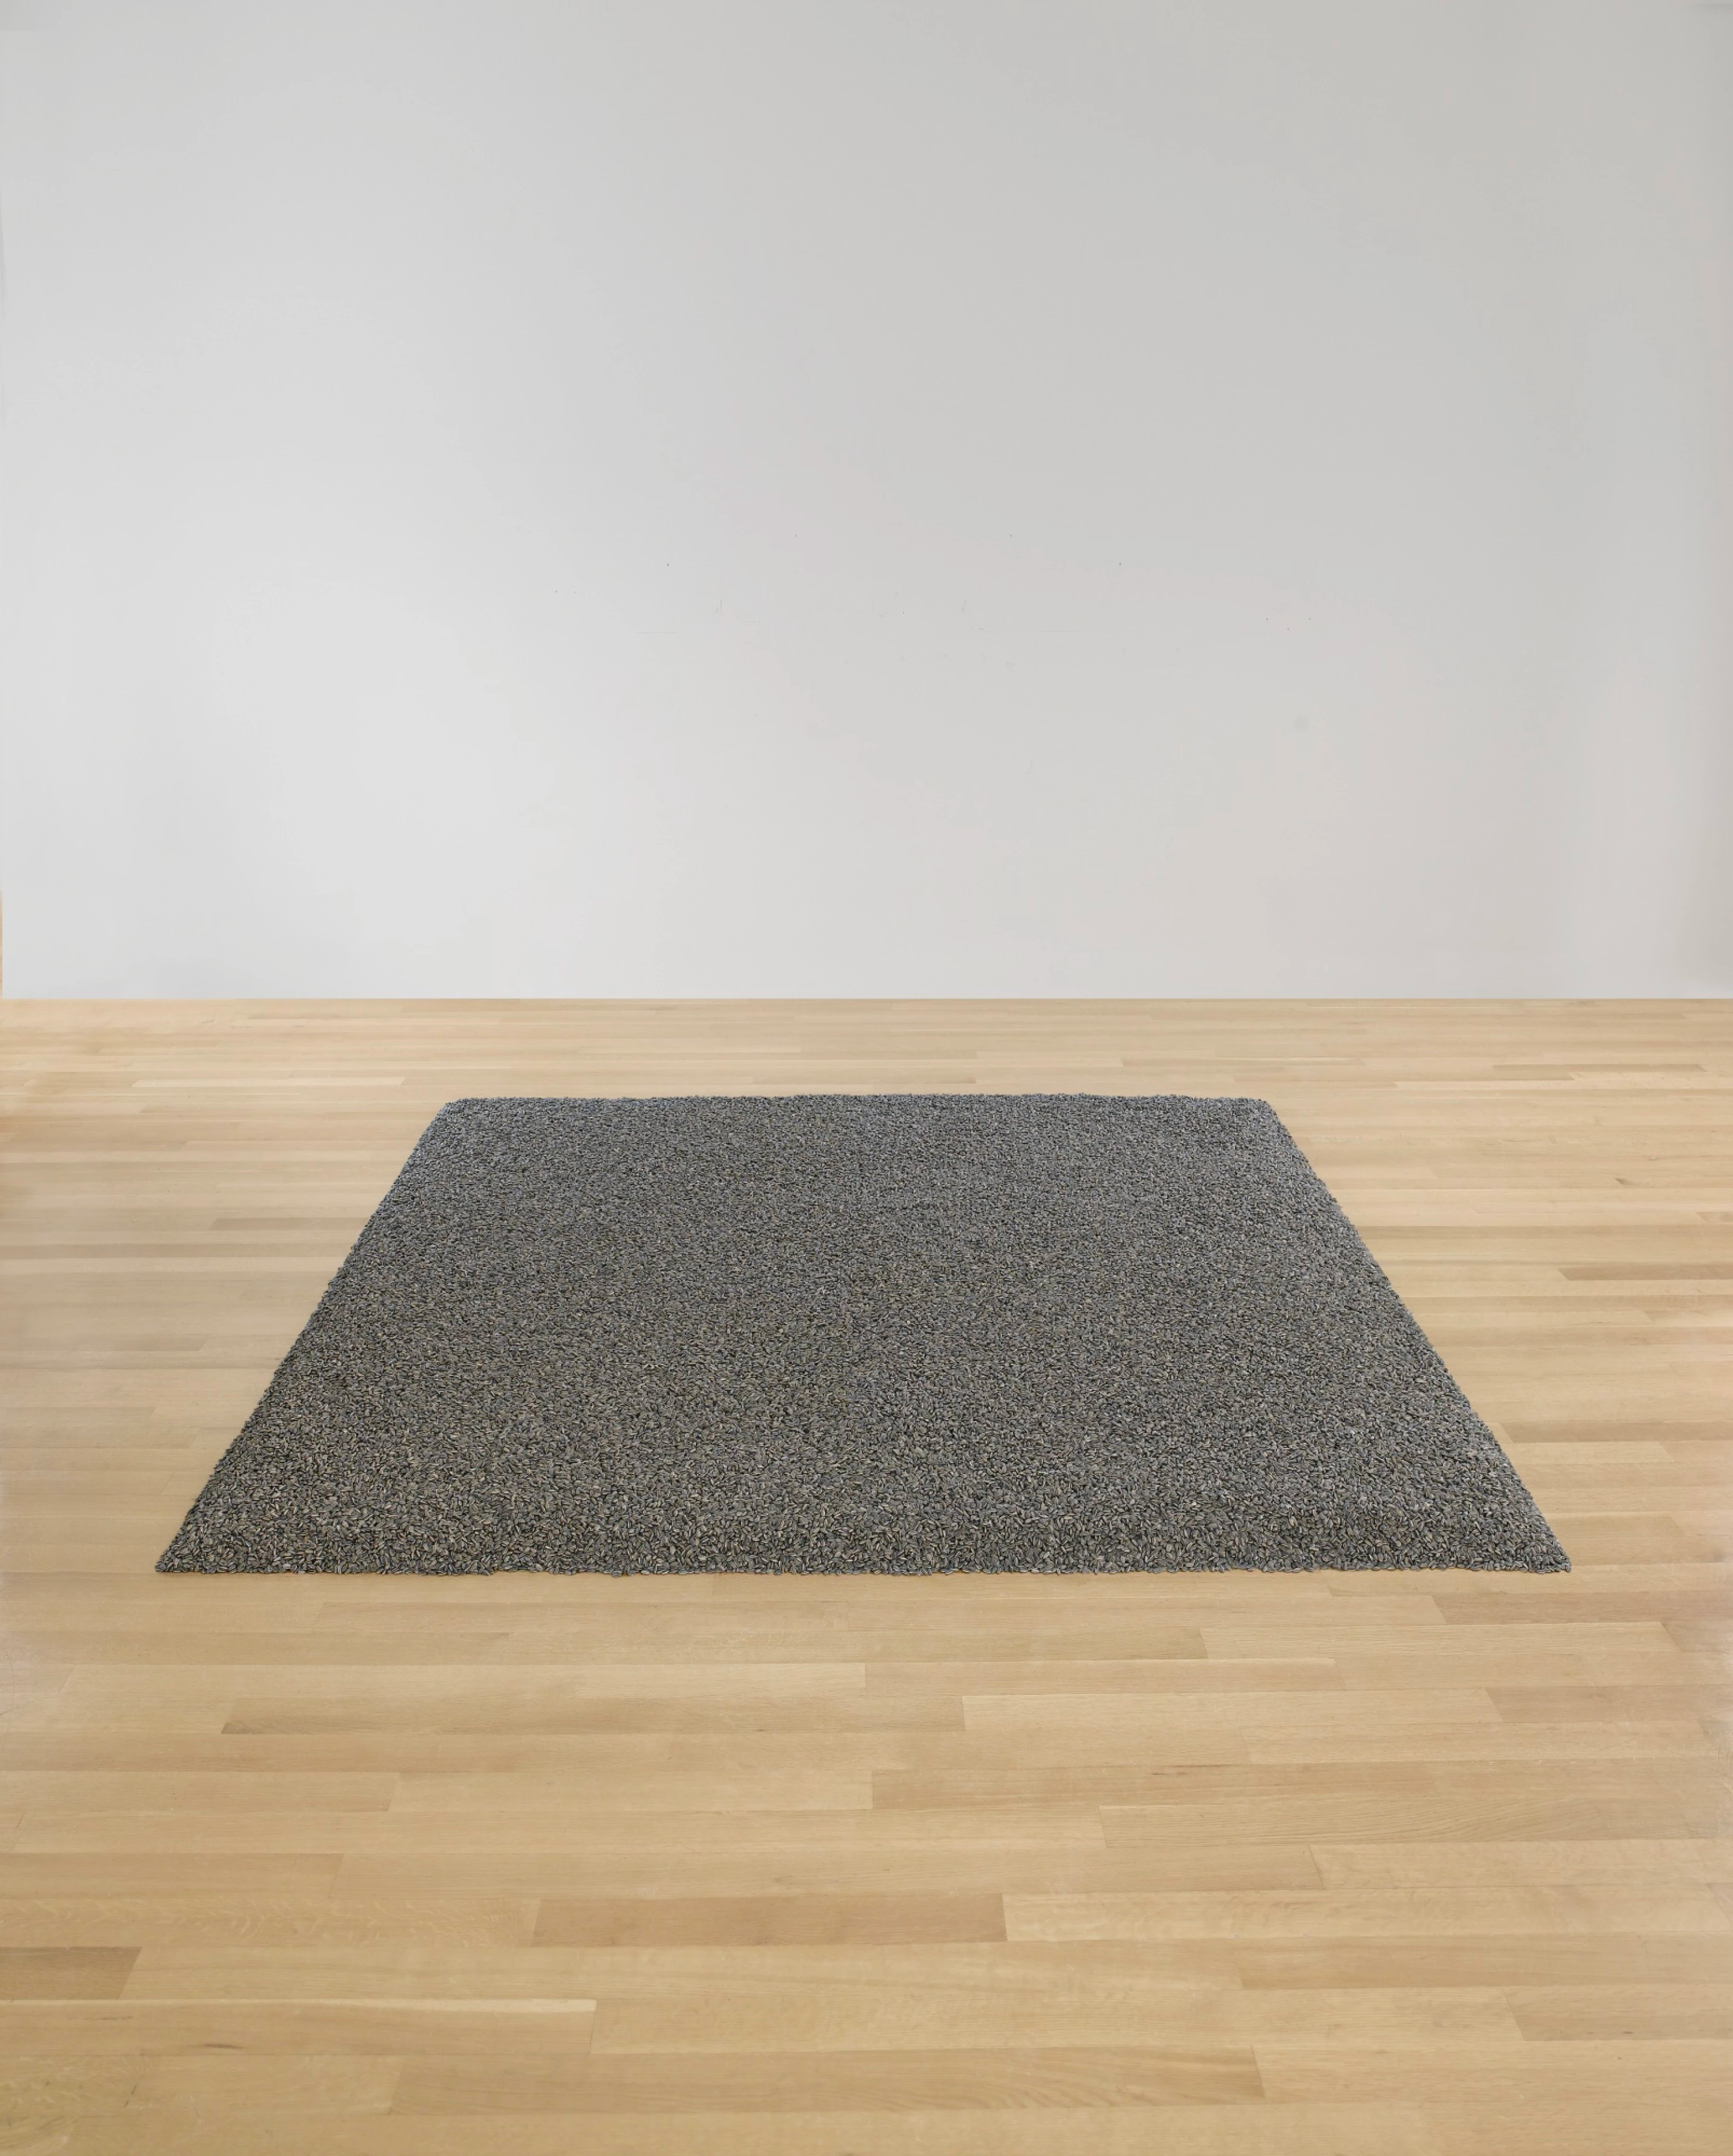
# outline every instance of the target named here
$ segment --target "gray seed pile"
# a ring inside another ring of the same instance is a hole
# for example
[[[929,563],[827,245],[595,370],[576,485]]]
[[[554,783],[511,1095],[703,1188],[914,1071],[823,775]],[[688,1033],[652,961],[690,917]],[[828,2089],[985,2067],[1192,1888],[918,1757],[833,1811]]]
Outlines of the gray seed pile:
[[[453,1101],[435,1117],[159,1563],[165,1571],[930,1573],[1428,1568],[1561,1570],[1569,1562],[1510,1465],[1272,1110],[1259,1101],[1166,1097],[893,1096]]]

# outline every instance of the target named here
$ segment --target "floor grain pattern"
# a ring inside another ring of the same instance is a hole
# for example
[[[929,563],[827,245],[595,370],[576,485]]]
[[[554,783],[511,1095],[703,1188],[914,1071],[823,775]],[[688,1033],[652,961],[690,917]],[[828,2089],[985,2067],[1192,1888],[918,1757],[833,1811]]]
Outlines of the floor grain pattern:
[[[0,2148],[96,2156],[1720,2156],[1733,2142],[1733,1008],[1725,1004],[0,1004]],[[1515,1462],[1574,1560],[1571,1573],[887,1578],[157,1576],[152,1563],[431,1114],[459,1096],[943,1091],[1250,1094],[1274,1105]]]

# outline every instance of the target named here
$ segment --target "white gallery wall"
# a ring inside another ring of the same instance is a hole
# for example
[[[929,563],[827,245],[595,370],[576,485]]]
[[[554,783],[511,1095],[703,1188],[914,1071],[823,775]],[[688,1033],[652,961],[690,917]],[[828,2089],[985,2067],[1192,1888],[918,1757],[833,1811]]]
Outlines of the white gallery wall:
[[[0,9],[4,767],[0,848],[7,995],[1682,994],[1733,991],[1733,8],[1672,0],[17,0]]]

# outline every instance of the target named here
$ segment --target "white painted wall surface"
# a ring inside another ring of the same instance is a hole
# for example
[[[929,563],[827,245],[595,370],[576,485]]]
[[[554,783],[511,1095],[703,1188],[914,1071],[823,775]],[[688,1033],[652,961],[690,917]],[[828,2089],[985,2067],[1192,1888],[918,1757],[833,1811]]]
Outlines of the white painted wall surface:
[[[8,994],[1671,994],[1733,990],[1733,9],[1659,0],[13,0],[3,20],[5,905]]]

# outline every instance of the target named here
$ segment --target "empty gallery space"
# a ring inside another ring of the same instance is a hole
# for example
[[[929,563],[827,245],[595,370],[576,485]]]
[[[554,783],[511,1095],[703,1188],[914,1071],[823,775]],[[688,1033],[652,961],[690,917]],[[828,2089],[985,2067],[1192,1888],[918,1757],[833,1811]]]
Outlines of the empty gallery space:
[[[1727,723],[1733,12],[1615,0],[866,3],[92,0],[0,11],[0,196],[8,299],[0,430],[0,2147],[88,2156],[1722,2156],[1732,2128],[1733,730]]]

